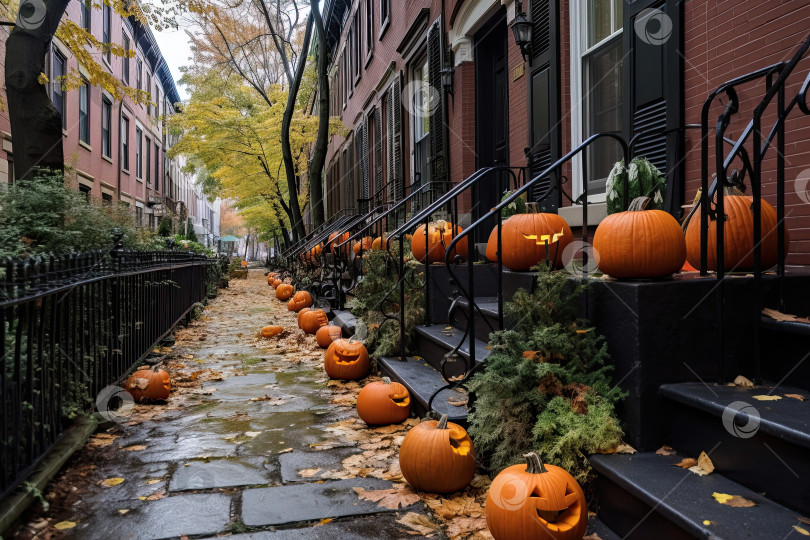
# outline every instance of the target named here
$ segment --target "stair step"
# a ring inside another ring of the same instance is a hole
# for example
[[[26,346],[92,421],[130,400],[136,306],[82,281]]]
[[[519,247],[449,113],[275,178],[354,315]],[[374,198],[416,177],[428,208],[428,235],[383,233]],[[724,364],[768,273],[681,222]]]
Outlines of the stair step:
[[[412,399],[412,409],[414,413],[421,417],[426,415],[428,411],[427,406],[429,399],[434,392],[447,384],[440,374],[432,367],[423,360],[409,357],[403,362],[397,357],[382,357],[378,361],[382,376],[389,376],[393,380],[399,382],[408,388]],[[448,398],[456,396],[461,397],[458,392],[447,389],[440,392],[433,402],[433,410],[440,414],[447,414],[450,421],[466,426],[468,409],[466,405],[460,406],[455,406],[448,403]]]
[[[331,310],[334,315],[330,323],[341,327],[344,336],[350,336],[354,334],[356,329],[357,320],[351,312],[347,310]]]
[[[618,535],[627,539],[647,539],[651,538],[672,539],[686,538],[745,539],[803,538],[792,526],[802,526],[795,512],[737,483],[717,472],[702,477],[689,471],[673,466],[683,458],[676,454],[665,456],[652,453],[640,453],[632,455],[592,455],[589,460],[598,474],[596,489],[600,505],[599,518]],[[737,495],[753,501],[757,505],[749,508],[737,508],[718,503],[713,497],[713,493]]]
[[[444,324],[436,324],[436,325],[416,327],[416,349],[421,357],[437,371],[442,369],[441,363],[445,355],[454,349],[459,342],[464,338],[464,342],[459,350],[459,358],[454,362],[445,366],[444,373],[449,377],[462,375],[468,371],[468,363],[470,358],[469,349],[469,336],[466,336],[463,330]],[[475,356],[476,364],[483,361],[489,356],[488,343],[479,339],[475,339]]]
[[[486,341],[491,333],[499,330],[498,313],[498,301],[497,297],[476,297],[476,304],[480,311],[476,310],[474,314],[474,318],[476,326],[476,337]],[[456,301],[454,312],[450,314],[452,327],[453,326],[462,330],[466,329],[469,307],[469,302],[465,297],[461,297]]]
[[[780,321],[767,316],[761,316],[761,325],[762,327],[770,330],[804,336],[810,336],[810,323],[799,321]]]
[[[588,520],[588,526],[586,532],[586,538],[590,535],[596,534],[600,540],[619,540],[622,538],[615,533],[600,520],[596,517],[590,517]]]
[[[763,492],[773,499],[802,512],[810,513],[810,484],[801,480],[810,476],[810,392],[787,386],[756,386],[752,388],[700,383],[682,383],[662,385],[658,392],[670,401],[668,409],[668,443],[678,451],[696,457],[701,451],[713,449],[712,459],[718,472],[758,492]],[[765,395],[781,396],[777,401],[760,401],[753,397]],[[786,393],[805,396],[807,401],[787,397]]]

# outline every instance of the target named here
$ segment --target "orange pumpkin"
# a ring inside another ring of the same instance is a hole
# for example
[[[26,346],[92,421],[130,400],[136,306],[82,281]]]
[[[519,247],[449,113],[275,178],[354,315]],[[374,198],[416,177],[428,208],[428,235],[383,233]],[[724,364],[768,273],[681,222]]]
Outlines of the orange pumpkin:
[[[486,519],[488,528],[495,540],[531,540],[539,538],[547,538],[555,540],[582,540],[587,528],[587,506],[583,491],[574,478],[562,468],[551,465],[543,465],[537,453],[526,454],[526,464],[508,467],[495,477],[489,489],[486,504]]]
[[[542,213],[527,213],[513,215],[503,222],[501,230],[502,254],[502,263],[508,268],[514,271],[526,271],[540,262],[546,260],[553,261],[555,268],[561,268],[564,264],[562,257],[565,247],[573,241],[573,233],[565,220],[556,214]],[[487,259],[493,262],[497,262],[498,232],[496,224],[488,240],[486,254]]]
[[[168,398],[171,388],[171,382],[169,374],[164,370],[157,367],[141,366],[129,377],[125,383],[125,388],[132,396],[136,402],[159,401]]]
[[[305,314],[310,311],[310,308],[305,307],[298,311],[297,320],[297,322],[300,329],[302,324],[302,319]]]
[[[337,339],[330,344],[325,354],[324,367],[328,376],[333,379],[354,380],[362,378],[368,374],[370,366],[369,355],[365,346],[360,341],[351,341],[347,339]]]
[[[453,226],[450,222],[442,221],[429,224],[427,235],[425,232],[425,226],[421,225],[414,233],[411,245],[413,254],[416,260],[420,262],[425,262],[426,254],[427,249],[429,252],[429,262],[432,263],[438,262],[443,263],[447,247],[455,236],[463,230],[460,226]],[[464,237],[456,246],[453,253],[451,253],[451,261],[456,254],[466,258],[468,254],[468,238]]]
[[[241,260],[241,267],[247,267],[248,263],[247,262],[243,260],[242,262]]]
[[[337,246],[347,241],[350,236],[350,232],[340,233],[334,232],[329,235],[328,244],[329,248],[332,253],[337,253]],[[348,246],[344,245],[340,252],[343,254],[348,254]]]
[[[383,249],[383,244],[387,239],[386,235],[382,235],[384,236],[374,238],[372,242],[371,249],[374,250],[379,250]]]
[[[279,335],[283,332],[283,327],[276,325],[269,325],[262,328],[261,333],[262,337],[266,338],[270,338]]]
[[[400,451],[399,462],[402,473],[408,483],[417,490],[433,493],[451,493],[465,488],[470,482],[475,474],[476,464],[472,442],[468,434],[461,426],[447,421],[447,415],[443,415],[439,421],[431,420],[420,423],[411,429],[403,440]]]
[[[383,377],[381,381],[376,381],[368,384],[359,392],[356,405],[358,414],[363,421],[370,425],[385,425],[399,423],[409,417],[411,406],[410,396],[406,387],[397,382],[393,382],[387,377]]]
[[[748,271],[754,268],[753,218],[752,197],[741,195],[725,195],[724,200],[724,212],[727,217],[724,226],[724,271]],[[764,270],[777,264],[778,254],[777,214],[774,207],[763,199],[761,203],[761,263]],[[700,233],[701,211],[699,206],[686,228],[686,238],[687,260],[695,268],[700,268],[700,256],[701,242]],[[716,221],[712,218],[709,223],[707,259],[708,270],[717,271],[716,250]],[[788,229],[785,229],[785,250],[787,255],[789,244]]]
[[[321,348],[328,348],[331,343],[336,340],[342,338],[342,329],[335,325],[330,324],[319,328],[316,332],[316,341]]]
[[[328,324],[328,318],[325,312],[319,308],[315,310],[311,310],[305,313],[302,317],[300,326],[303,331],[308,334],[315,334],[319,328]]]
[[[310,293],[306,291],[297,291],[293,296],[288,303],[288,310],[297,312],[306,307],[312,306],[312,299]]]
[[[286,301],[290,299],[294,292],[294,288],[291,284],[281,283],[276,287],[276,298],[282,301]]]
[[[679,223],[668,213],[661,210],[645,210],[651,199],[647,197],[640,197],[633,200],[628,210],[607,216],[599,225],[594,235],[593,246],[600,271],[617,279],[630,278],[657,278],[669,276],[682,268],[686,257],[686,245]]]
[[[276,278],[273,282],[273,287],[278,287],[278,285],[282,284],[282,281],[280,279]]]
[[[272,286],[274,279],[272,276],[268,275],[267,279],[268,285]]]
[[[360,255],[361,246],[363,251],[367,251],[371,249],[373,241],[372,237],[363,237],[360,242],[355,242],[352,248],[355,255]]]

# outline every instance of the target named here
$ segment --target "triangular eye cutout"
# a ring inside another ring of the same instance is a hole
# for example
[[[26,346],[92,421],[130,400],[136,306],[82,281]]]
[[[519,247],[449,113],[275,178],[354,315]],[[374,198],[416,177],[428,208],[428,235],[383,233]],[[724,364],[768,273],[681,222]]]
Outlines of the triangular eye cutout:
[[[569,506],[575,503],[578,499],[578,495],[573,488],[573,486],[568,482],[566,482],[566,487],[564,497],[565,504]]]

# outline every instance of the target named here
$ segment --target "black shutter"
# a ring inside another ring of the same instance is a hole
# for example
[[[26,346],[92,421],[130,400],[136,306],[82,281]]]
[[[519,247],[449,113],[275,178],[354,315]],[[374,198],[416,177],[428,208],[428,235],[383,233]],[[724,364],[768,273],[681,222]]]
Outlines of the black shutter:
[[[388,147],[389,174],[388,181],[390,183],[389,192],[390,192],[389,201],[394,202],[404,198],[402,148],[402,115],[401,86],[399,78],[396,78],[390,88],[388,103],[388,124],[389,128]]]
[[[383,187],[383,151],[381,114],[379,108],[375,108],[373,115],[375,150],[374,148],[375,157],[374,161],[375,165],[374,176],[375,181],[374,184],[375,190],[378,191]]]
[[[358,144],[359,163],[360,187],[359,199],[369,199],[369,163],[368,140],[367,126],[365,121],[359,125],[357,129],[359,139]],[[363,213],[367,213],[370,209],[368,201],[364,201],[359,209]]]
[[[428,168],[430,180],[435,183],[437,188],[444,189],[448,178],[448,169],[446,164],[445,145],[445,126],[442,94],[443,90],[441,78],[441,71],[443,64],[443,37],[442,20],[440,16],[428,29],[427,40],[428,78],[430,87],[428,108],[430,112],[429,125],[429,145]]]
[[[561,156],[561,121],[560,88],[561,84],[559,54],[558,0],[532,0],[530,4],[532,26],[531,57],[529,65],[528,87],[530,108],[529,139],[530,146],[527,150],[527,165],[530,178],[534,178]],[[555,172],[536,183],[531,191],[531,200],[537,201],[546,194],[540,204],[541,210],[545,212],[556,212],[560,204],[559,173]]]
[[[624,4],[623,54],[625,59],[624,67],[624,116],[625,136],[628,140],[637,134],[644,133],[636,141],[632,157],[645,157],[666,175],[667,187],[665,198],[665,209],[680,218],[683,201],[683,127],[684,123],[683,102],[683,0],[637,0]]]

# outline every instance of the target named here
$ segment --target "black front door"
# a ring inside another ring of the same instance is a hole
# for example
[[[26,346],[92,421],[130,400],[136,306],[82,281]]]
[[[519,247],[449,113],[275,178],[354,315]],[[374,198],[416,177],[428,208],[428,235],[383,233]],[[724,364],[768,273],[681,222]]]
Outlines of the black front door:
[[[508,164],[508,134],[509,130],[508,115],[508,78],[507,45],[508,32],[505,9],[501,9],[475,36],[476,92],[476,136],[477,168]],[[486,213],[498,203],[506,186],[505,176],[501,174],[491,174],[478,183],[474,193],[473,217],[477,218]],[[476,242],[486,242],[491,227],[484,227],[479,232]]]

